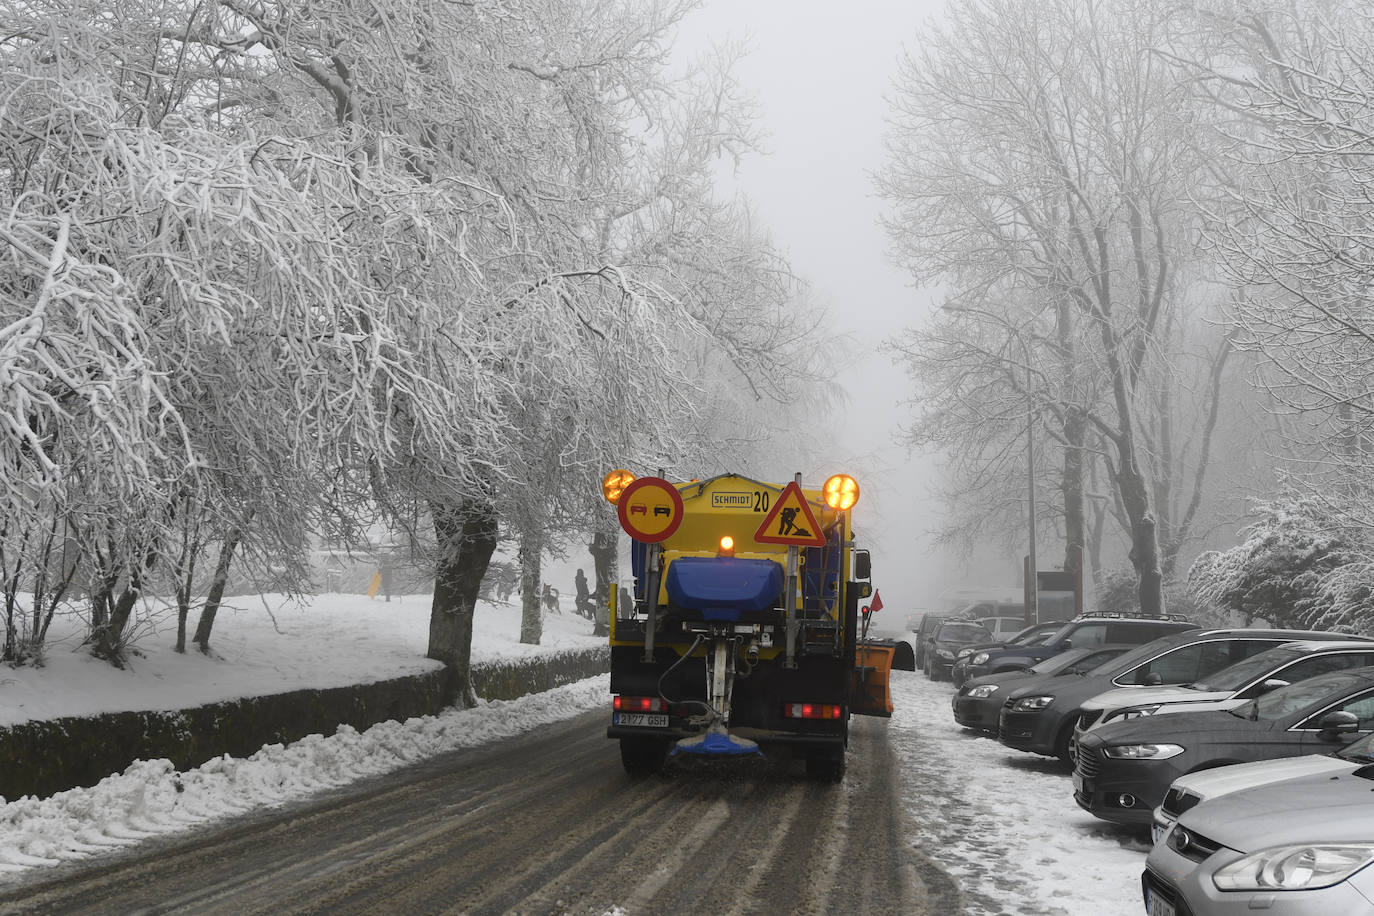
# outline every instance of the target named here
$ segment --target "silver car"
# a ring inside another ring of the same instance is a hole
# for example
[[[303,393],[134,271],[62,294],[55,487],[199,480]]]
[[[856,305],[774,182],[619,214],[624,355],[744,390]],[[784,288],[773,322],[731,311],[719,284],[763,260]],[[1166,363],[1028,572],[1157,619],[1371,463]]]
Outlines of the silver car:
[[[1343,774],[1307,776],[1234,792],[1202,803],[1182,814],[1150,853],[1142,879],[1148,916],[1253,916],[1258,911],[1273,916],[1374,916],[1374,793],[1374,765]]]

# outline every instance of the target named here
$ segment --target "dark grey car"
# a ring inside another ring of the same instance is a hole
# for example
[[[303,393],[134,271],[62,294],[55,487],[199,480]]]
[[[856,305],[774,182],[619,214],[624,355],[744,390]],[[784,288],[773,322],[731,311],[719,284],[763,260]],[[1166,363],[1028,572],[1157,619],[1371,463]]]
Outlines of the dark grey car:
[[[1018,688],[1004,700],[999,721],[999,741],[1011,748],[1056,757],[1070,764],[1070,746],[1082,702],[1115,687],[1154,686],[1194,682],[1239,661],[1283,643],[1301,639],[1328,640],[1349,640],[1350,635],[1309,631],[1269,629],[1194,629],[1152,641],[1118,658],[1108,672],[1078,679],[1061,679],[1052,686]]]
[[[1081,807],[1104,820],[1126,824],[1148,824],[1175,779],[1187,773],[1224,765],[1327,752],[1346,745],[1374,730],[1374,666],[1323,674],[1270,692],[1233,709],[1141,718],[1107,725],[1084,734],[1080,742],[1074,778],[1076,800]]]
[[[951,699],[952,710],[955,721],[962,726],[995,733],[997,731],[1002,700],[1011,690],[1042,683],[1061,676],[1091,674],[1133,647],[1125,645],[1105,645],[1078,649],[1072,649],[1039,663],[1024,671],[1013,671],[988,675],[965,681]]]

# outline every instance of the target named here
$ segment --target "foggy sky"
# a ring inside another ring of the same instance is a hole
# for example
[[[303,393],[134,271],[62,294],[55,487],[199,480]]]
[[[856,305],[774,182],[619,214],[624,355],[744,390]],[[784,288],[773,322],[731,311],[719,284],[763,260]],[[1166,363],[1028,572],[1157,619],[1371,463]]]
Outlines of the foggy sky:
[[[810,484],[839,471],[855,474],[863,490],[854,525],[873,554],[874,580],[890,610],[933,605],[940,589],[965,582],[1015,586],[1012,561],[965,571],[962,556],[937,556],[926,533],[934,528],[941,506],[930,495],[935,465],[931,458],[909,455],[895,440],[910,411],[898,404],[910,396],[910,381],[877,347],[904,327],[921,325],[934,306],[933,293],[913,288],[909,277],[886,259],[887,239],[877,222],[883,203],[874,197],[869,174],[881,166],[886,103],[902,49],[915,43],[919,25],[944,5],[936,0],[859,0],[842,5],[780,0],[709,0],[687,20],[678,41],[678,53],[690,55],[714,42],[745,39],[751,49],[738,74],[759,105],[767,155],[748,157],[734,175],[722,175],[725,192],[740,191],[749,198],[775,241],[829,312],[837,331],[849,333],[866,345],[858,362],[843,369],[840,378],[850,395],[841,441],[821,445],[828,461],[820,468],[798,468]]]

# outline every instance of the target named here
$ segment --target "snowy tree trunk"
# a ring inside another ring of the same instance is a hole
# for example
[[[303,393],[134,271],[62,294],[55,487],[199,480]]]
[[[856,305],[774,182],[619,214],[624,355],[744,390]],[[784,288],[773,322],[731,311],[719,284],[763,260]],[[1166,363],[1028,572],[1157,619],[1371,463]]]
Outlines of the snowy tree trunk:
[[[208,655],[210,652],[209,641],[217,613],[227,586],[227,581],[234,554],[243,534],[242,529],[234,528],[229,531],[223,540],[210,587],[201,613],[193,640],[200,652]]]
[[[522,534],[519,555],[522,607],[520,638],[522,644],[538,645],[542,637],[541,578],[542,538],[538,532],[527,531]]]
[[[592,596],[596,606],[596,615],[593,636],[609,636],[608,605],[611,581],[614,581],[617,555],[617,539],[616,530],[603,522],[603,526],[594,532],[592,544],[588,546],[593,560],[595,588]]]
[[[468,499],[455,506],[431,503],[438,548],[427,657],[440,661],[452,672],[454,701],[468,708],[476,704],[476,698],[471,679],[470,666],[473,617],[481,582],[497,544],[498,524],[495,510],[489,503]]]

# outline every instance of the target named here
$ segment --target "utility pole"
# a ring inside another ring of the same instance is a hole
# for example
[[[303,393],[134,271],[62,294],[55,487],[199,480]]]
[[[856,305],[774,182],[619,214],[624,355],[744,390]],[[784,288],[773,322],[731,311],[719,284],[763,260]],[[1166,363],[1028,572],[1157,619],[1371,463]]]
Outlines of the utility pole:
[[[1040,623],[1038,600],[1038,580],[1036,546],[1035,472],[1033,431],[1034,409],[1031,391],[1031,370],[1027,351],[1026,377],[1027,381],[1027,417],[1028,521],[1028,534],[1029,544],[1027,570],[1027,614],[1033,623]]]

